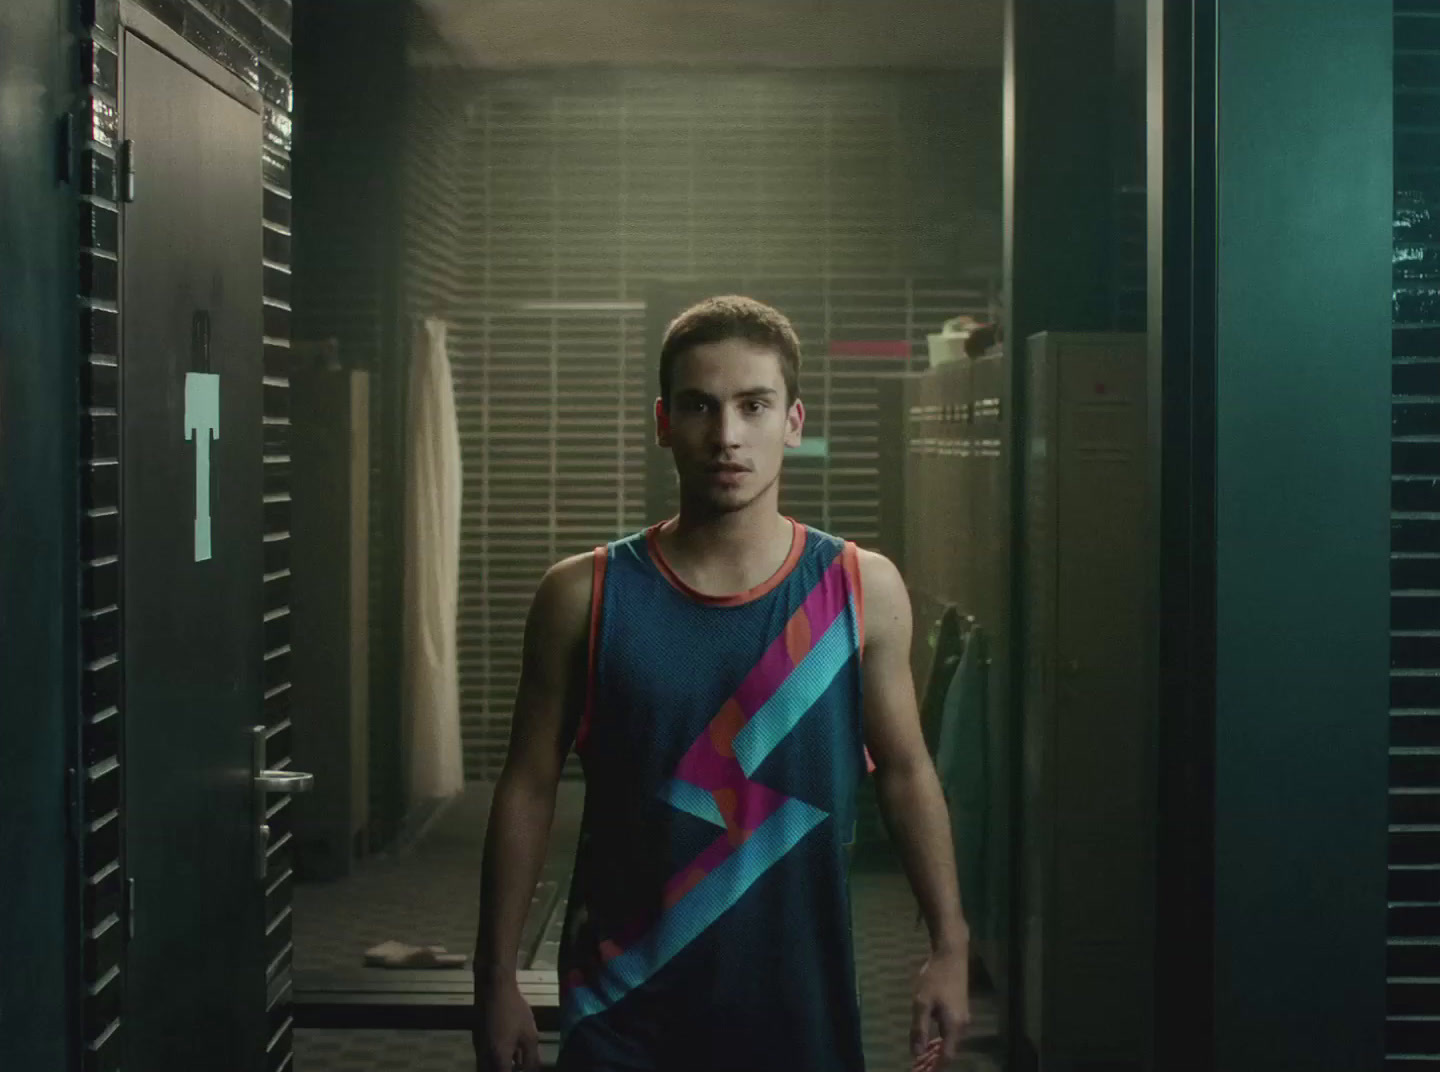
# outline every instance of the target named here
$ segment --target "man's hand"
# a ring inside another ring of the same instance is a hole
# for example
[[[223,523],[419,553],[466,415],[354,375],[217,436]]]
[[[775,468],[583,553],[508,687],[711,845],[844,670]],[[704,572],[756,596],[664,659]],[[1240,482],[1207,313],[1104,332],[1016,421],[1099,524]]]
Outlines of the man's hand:
[[[478,977],[475,1001],[475,1018],[472,1036],[479,1072],[512,1072],[517,1068],[529,1072],[540,1072],[538,1034],[532,1010],[520,992],[517,982],[513,979],[481,983]]]
[[[916,1068],[931,1069],[942,1067],[942,1060],[951,1060],[959,1055],[961,1042],[970,1023],[969,992],[969,956],[966,948],[933,954],[921,970],[916,983],[911,1040],[912,1053],[916,1060]],[[938,1032],[932,1034],[932,1025],[938,1025]],[[932,1040],[943,1048],[932,1047]]]

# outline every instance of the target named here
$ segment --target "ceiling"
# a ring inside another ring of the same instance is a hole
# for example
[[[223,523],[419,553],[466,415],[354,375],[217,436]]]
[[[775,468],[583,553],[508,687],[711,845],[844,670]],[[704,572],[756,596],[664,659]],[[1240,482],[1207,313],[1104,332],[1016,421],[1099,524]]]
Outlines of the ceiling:
[[[1003,0],[422,0],[447,43],[466,65],[495,69],[603,64],[617,66],[698,65],[730,68],[760,66],[800,68],[997,68],[1002,64]]]

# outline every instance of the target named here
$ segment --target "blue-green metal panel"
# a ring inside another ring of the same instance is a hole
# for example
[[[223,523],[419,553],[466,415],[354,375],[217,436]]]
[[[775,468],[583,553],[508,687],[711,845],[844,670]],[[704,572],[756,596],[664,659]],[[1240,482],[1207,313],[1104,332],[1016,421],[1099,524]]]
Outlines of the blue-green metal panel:
[[[1377,1070],[1382,1064],[1385,955],[1390,416],[1390,331],[1393,44],[1391,4],[1367,0],[1221,0],[1216,6],[1215,439],[1215,1066],[1230,1072]]]
[[[75,520],[78,382],[74,369],[74,196],[58,178],[59,121],[75,88],[66,39],[71,6],[61,0],[0,4],[0,239],[0,766],[0,948],[0,1067],[9,1072],[64,1072],[74,1058],[71,1013],[72,943],[71,855],[67,829],[67,766],[72,763],[77,588]]]

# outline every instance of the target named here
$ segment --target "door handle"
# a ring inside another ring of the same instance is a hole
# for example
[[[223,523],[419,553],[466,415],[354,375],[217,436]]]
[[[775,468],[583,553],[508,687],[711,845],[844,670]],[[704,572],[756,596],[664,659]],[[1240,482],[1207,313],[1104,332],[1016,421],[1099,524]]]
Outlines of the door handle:
[[[266,793],[298,794],[313,790],[314,774],[305,772],[271,769],[265,767],[266,726],[258,725],[251,728],[252,748],[253,810],[255,837],[255,875],[258,880],[264,880],[268,873],[268,851],[270,846],[271,830],[267,820]]]
[[[255,865],[257,879],[264,880],[268,872],[268,853],[271,831],[268,824],[263,822],[258,825],[257,831]]]
[[[260,792],[303,793],[312,790],[314,785],[314,775],[310,773],[284,770],[261,770],[255,779],[256,787]]]

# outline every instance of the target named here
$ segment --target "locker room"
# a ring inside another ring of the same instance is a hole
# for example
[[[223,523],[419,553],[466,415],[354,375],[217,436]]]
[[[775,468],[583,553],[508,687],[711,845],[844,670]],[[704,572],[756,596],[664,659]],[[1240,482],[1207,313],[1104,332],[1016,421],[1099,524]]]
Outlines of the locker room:
[[[468,1072],[477,1068],[482,872],[493,882],[537,588],[552,567],[684,513],[676,457],[656,440],[666,332],[696,301],[741,294],[784,313],[799,340],[804,436],[785,448],[777,509],[801,533],[829,533],[895,565],[908,603],[908,718],[926,788],[905,791],[884,763],[859,773],[842,847],[857,1010],[855,1068],[971,1072],[1360,1072],[1440,1066],[1440,223],[1440,4],[1427,0],[15,0],[0,17],[0,824],[13,871],[0,888],[0,1067],[9,1072]],[[569,1068],[566,961],[588,789],[578,745],[567,751],[518,941],[515,987],[534,1017],[534,1068]],[[938,961],[941,910],[963,920],[963,1030],[944,1028],[915,1005]],[[938,906],[915,858],[921,822],[893,803],[925,798],[951,883]]]

